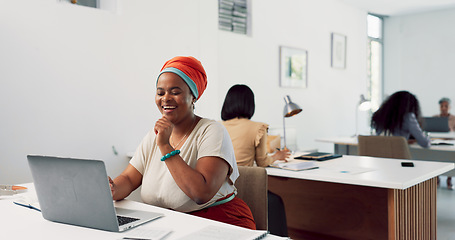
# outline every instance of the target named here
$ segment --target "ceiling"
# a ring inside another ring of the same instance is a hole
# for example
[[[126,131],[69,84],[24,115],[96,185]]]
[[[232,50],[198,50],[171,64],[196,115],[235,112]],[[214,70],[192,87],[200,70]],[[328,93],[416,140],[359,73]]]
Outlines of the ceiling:
[[[389,16],[396,16],[410,14],[419,13],[450,8],[455,8],[455,0],[339,0],[349,5],[362,9],[374,14]]]

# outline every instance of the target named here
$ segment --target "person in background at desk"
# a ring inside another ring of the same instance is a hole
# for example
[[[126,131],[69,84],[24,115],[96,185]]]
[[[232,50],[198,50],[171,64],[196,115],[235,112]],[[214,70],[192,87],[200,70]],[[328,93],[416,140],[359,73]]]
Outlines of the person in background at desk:
[[[253,166],[255,162],[257,166],[263,167],[267,167],[276,160],[284,160],[290,155],[290,151],[286,149],[282,150],[277,150],[273,155],[269,156],[267,153],[267,137],[268,125],[264,123],[251,121],[255,108],[254,94],[248,86],[239,84],[231,87],[228,91],[222,107],[221,117],[223,121],[222,123],[228,131],[234,146],[234,148],[237,164],[241,166]]]
[[[420,146],[426,148],[430,147],[431,143],[430,138],[424,134],[419,124],[420,112],[420,106],[418,100],[414,95],[407,91],[400,91],[393,94],[385,100],[377,111],[372,115],[371,125],[373,129],[375,129],[377,135],[385,135],[402,136],[409,140],[411,134]]]
[[[434,117],[447,117],[448,119],[448,120],[450,131],[455,131],[455,116],[450,114],[449,111],[451,107],[451,100],[448,98],[444,97],[440,99],[438,103],[439,103],[440,109],[440,114],[438,115],[434,115]]]
[[[451,100],[448,98],[444,97],[439,100],[440,112],[440,114],[438,115],[434,115],[434,117],[447,117],[448,119],[449,127],[450,131],[455,131],[455,116],[450,114],[449,111],[451,106]],[[452,179],[449,175],[447,178],[447,186],[449,189],[453,189],[452,180]],[[438,185],[440,180],[438,176]]]
[[[141,195],[142,199],[145,203],[243,227],[252,229],[256,228],[251,211],[244,201],[235,196],[235,189],[234,184],[239,175],[232,144],[227,131],[219,122],[199,117],[194,114],[194,105],[206,88],[207,80],[205,71],[201,63],[193,57],[175,57],[165,63],[157,79],[155,101],[158,109],[162,115],[155,123],[154,127],[143,139],[126,169],[114,180],[109,179],[114,200],[120,200],[126,197],[142,184]]]
[[[268,125],[260,122],[255,122],[250,120],[254,113],[255,109],[254,95],[251,89],[245,85],[234,85],[228,91],[223,104],[222,109],[221,116],[223,123],[230,135],[234,148],[236,158],[238,166],[249,166],[253,167],[255,162],[258,167],[267,167],[276,160],[285,160],[290,155],[290,151],[286,149],[282,150],[278,150],[270,157],[267,152],[267,135]],[[281,236],[288,236],[287,225],[283,202],[281,197],[269,191],[268,194],[268,230],[273,234]]]

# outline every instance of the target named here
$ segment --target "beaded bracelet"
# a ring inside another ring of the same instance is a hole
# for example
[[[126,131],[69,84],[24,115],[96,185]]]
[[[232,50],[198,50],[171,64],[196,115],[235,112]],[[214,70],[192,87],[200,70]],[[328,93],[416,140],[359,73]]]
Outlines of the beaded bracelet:
[[[169,158],[175,155],[180,153],[180,150],[175,150],[171,152],[166,154],[163,156],[162,155],[161,161],[164,161]]]

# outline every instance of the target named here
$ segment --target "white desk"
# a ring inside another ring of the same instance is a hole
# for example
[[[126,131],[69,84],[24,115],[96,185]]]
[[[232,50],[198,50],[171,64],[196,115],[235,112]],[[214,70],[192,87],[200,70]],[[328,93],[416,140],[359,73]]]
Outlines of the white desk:
[[[429,148],[422,148],[416,143],[409,145],[411,154],[413,159],[420,160],[433,161],[450,162],[455,163],[455,146],[446,146],[442,145],[432,146]],[[338,154],[349,155],[358,155],[357,145],[358,147],[357,137],[330,137],[328,138],[324,138],[316,139],[316,141],[330,143],[334,144],[334,152]],[[430,133],[431,138],[437,138],[452,139],[455,137],[455,133],[452,132],[448,133]],[[442,175],[455,176],[455,170],[448,172]]]
[[[82,240],[80,239],[115,240],[127,236],[126,232],[122,233],[111,232],[80,227],[48,221],[43,218],[40,212],[13,204],[14,199],[20,198],[19,194],[11,196],[0,196],[0,225],[2,228],[0,235],[0,239],[49,239]],[[239,227],[186,214],[141,203],[127,200],[114,203],[118,207],[143,210],[163,213],[165,216],[138,227],[151,228],[170,229],[173,231],[164,239],[169,240],[177,239],[210,225],[226,227],[235,229]],[[33,184],[26,184],[25,186],[29,187],[28,193],[34,194]],[[264,239],[284,239],[270,234]]]
[[[415,167],[406,168],[401,166],[400,161],[393,159],[353,156],[346,155],[340,158],[319,162],[319,169],[296,172],[273,168],[267,168],[269,190],[280,195],[283,199],[286,211],[290,237],[296,239],[308,237],[308,239],[329,239],[333,238],[350,239],[436,239],[436,176],[454,169],[454,163],[449,163],[426,161],[414,161]]]
[[[428,133],[431,138],[435,138],[450,139],[455,139],[455,132],[430,132]]]

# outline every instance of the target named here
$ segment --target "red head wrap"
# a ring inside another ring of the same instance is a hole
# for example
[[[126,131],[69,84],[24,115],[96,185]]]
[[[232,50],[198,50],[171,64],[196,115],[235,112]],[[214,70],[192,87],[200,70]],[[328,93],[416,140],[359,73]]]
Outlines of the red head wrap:
[[[157,80],[162,73],[167,72],[171,72],[176,74],[180,76],[186,83],[189,87],[193,95],[197,98],[198,100],[206,88],[207,84],[207,79],[205,71],[200,61],[195,58],[190,56],[186,57],[182,56],[177,56],[167,61],[162,68]]]

